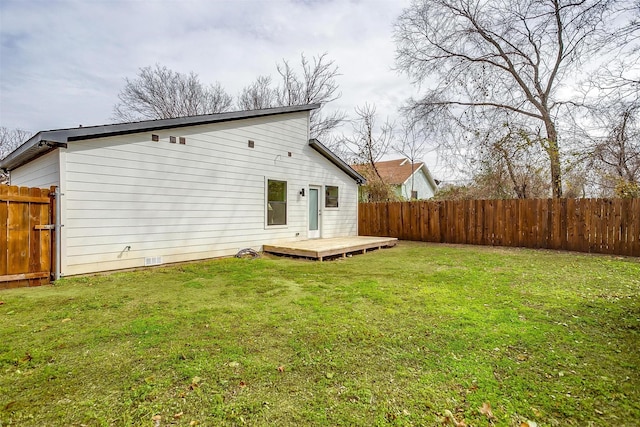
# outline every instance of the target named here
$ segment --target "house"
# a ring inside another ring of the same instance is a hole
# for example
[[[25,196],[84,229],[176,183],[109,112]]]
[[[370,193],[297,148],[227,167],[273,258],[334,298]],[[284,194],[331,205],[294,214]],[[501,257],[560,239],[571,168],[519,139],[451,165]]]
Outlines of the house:
[[[56,130],[39,132],[0,162],[0,168],[10,171],[10,185],[46,188],[57,185],[58,195],[60,237],[58,245],[60,275],[72,275],[233,255],[245,247],[260,250],[265,243],[357,235],[358,186],[365,179],[315,139],[309,139],[309,115],[319,104],[308,105]]]
[[[391,185],[394,189],[395,194],[399,197],[407,200],[412,199],[428,199],[434,196],[437,189],[437,183],[432,177],[424,162],[416,162],[412,163],[409,159],[397,159],[387,161],[375,162],[376,168],[384,183]],[[362,164],[360,165],[352,165],[354,169],[364,176],[371,179],[375,179],[371,166]]]

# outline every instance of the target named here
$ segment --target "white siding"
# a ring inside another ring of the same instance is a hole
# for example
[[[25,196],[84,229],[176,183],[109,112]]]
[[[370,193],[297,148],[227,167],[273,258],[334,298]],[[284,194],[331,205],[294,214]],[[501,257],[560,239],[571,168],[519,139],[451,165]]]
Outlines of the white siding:
[[[418,192],[418,199],[428,199],[434,197],[434,190],[430,184],[421,168],[413,174],[413,189]],[[402,196],[407,199],[411,199],[411,188],[412,190],[411,176],[405,183],[402,187]]]
[[[260,249],[263,243],[307,238],[308,199],[299,195],[300,190],[311,185],[336,185],[340,187],[340,207],[322,212],[322,237],[357,235],[357,184],[308,145],[308,112],[289,114],[83,141],[70,143],[65,153],[63,253],[65,258],[63,273],[67,275],[143,266],[145,258],[161,256],[165,263],[231,255],[246,247]],[[288,184],[288,225],[279,227],[265,227],[265,179],[285,180]],[[169,136],[186,137],[186,145],[169,143]],[[160,142],[151,142],[151,133],[160,135]],[[248,148],[248,140],[255,140],[255,148]]]
[[[58,149],[56,149],[10,172],[10,179],[11,185],[44,188],[49,188],[52,186],[59,186],[60,179]]]

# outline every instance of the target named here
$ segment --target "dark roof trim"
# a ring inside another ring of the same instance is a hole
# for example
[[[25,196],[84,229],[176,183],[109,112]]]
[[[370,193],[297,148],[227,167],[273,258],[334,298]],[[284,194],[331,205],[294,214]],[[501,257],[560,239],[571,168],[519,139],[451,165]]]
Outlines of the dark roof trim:
[[[309,105],[281,107],[266,109],[242,111],[156,120],[151,120],[127,123],[62,129],[39,132],[20,146],[6,157],[0,161],[0,169],[12,170],[27,163],[36,157],[52,149],[52,144],[96,138],[130,134],[165,129],[199,125],[246,119],[281,114],[308,111],[320,108],[321,104],[309,104]]]
[[[362,185],[366,184],[366,179],[352,168],[345,162],[316,139],[309,139],[309,145],[339,168],[348,175],[355,180],[358,184]]]

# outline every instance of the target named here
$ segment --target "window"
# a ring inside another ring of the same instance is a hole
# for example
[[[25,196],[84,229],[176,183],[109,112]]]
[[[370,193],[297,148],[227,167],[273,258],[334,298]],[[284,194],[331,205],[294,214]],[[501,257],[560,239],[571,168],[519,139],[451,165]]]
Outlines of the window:
[[[268,180],[267,189],[267,225],[287,225],[287,181]]]
[[[411,191],[411,199],[418,199],[418,192],[414,190],[415,191]]]
[[[339,192],[337,186],[325,186],[325,207],[330,208],[338,208]]]

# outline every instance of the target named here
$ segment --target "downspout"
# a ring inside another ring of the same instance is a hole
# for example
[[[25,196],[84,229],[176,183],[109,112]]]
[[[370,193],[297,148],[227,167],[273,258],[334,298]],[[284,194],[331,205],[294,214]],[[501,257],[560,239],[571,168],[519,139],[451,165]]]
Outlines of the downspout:
[[[61,196],[63,195],[60,191],[59,185],[58,187],[57,185],[54,195],[56,203],[55,222],[54,231],[55,229],[56,247],[55,272],[54,281],[60,280],[61,276],[61,246],[62,248],[61,240],[61,230],[62,226],[61,221],[61,215],[62,211],[61,206]]]
[[[57,149],[58,155],[58,163],[59,181],[54,194],[56,202],[55,222],[54,226],[56,241],[56,248],[55,271],[54,281],[59,280],[62,276],[61,272],[62,260],[62,256],[61,252],[62,246],[62,238],[61,233],[63,225],[62,223],[62,196],[64,195],[61,191],[61,186],[64,182],[63,169],[63,163],[61,157],[63,152],[61,148],[67,149],[67,144],[60,142],[44,140],[40,143],[44,142],[49,147]]]

